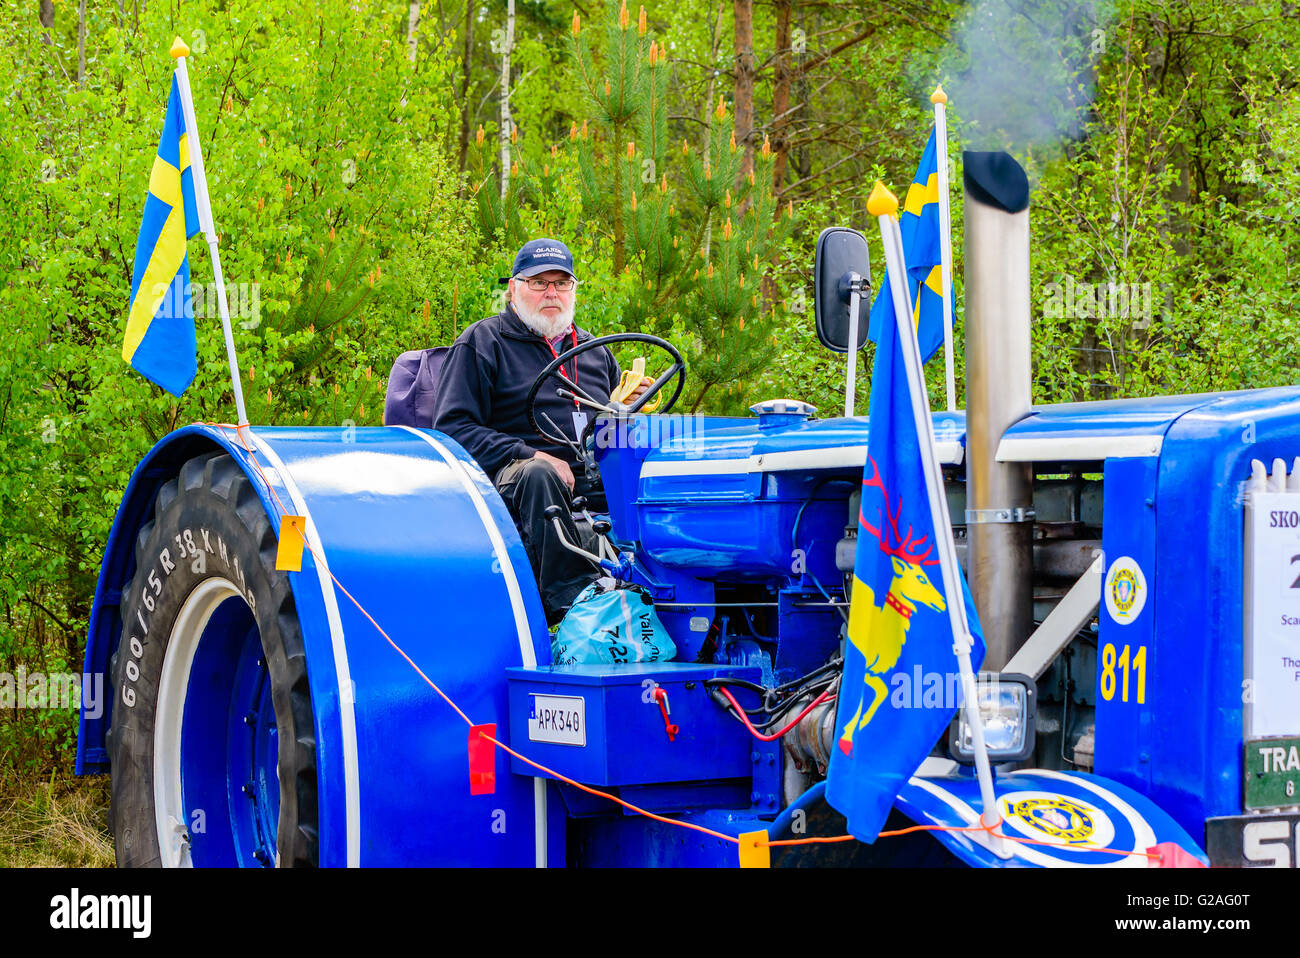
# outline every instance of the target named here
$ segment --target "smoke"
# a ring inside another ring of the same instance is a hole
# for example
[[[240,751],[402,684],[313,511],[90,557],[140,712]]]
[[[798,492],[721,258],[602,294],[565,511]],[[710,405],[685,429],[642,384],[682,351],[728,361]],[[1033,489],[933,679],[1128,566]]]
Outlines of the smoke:
[[[1094,72],[1113,37],[1106,30],[1113,14],[1114,0],[976,0],[957,29],[956,42],[944,66],[953,108],[965,123],[968,147],[976,149],[1007,149],[1017,153],[1082,135],[1094,95]]]

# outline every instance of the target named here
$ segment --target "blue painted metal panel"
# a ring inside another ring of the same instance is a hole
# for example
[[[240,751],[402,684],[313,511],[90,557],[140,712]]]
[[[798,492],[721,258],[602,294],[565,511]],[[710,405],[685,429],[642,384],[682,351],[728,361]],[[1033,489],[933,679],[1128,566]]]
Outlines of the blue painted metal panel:
[[[858,484],[866,457],[867,419],[861,418],[805,421],[791,416],[789,425],[763,426],[756,419],[744,425],[707,429],[671,440],[645,457],[645,467],[637,487],[637,525],[644,554],[668,569],[689,570],[694,577],[726,576],[732,579],[787,578],[792,584],[807,572],[804,587],[838,580],[833,545],[850,521],[841,508],[850,490],[826,488],[827,481],[836,477]],[[934,414],[935,435],[942,442],[964,442],[965,413]],[[795,562],[796,548],[804,553],[803,561]],[[811,549],[818,541],[832,548]],[[799,543],[794,542],[797,521]]]
[[[820,593],[796,590],[783,590],[778,597],[777,637],[778,645],[774,669],[787,678],[806,674],[823,665],[840,650],[840,633],[844,623],[840,610],[826,605],[825,599]],[[842,576],[837,572],[835,578],[827,581],[837,586]]]
[[[1150,589],[1157,581],[1159,558],[1156,554],[1156,460],[1152,458],[1107,459],[1104,472],[1103,545],[1106,572],[1102,587],[1130,563],[1136,563],[1144,579],[1141,611],[1135,616],[1112,617],[1103,594],[1099,617],[1096,701],[1096,771],[1149,795],[1151,786],[1151,726],[1172,697],[1186,693],[1186,676],[1173,649],[1169,650],[1169,671],[1161,671],[1167,657],[1154,641],[1155,624],[1160,613],[1159,601]]]
[[[628,420],[617,420],[604,416],[597,417],[592,439],[596,459],[600,469],[615,539],[628,544],[641,539],[639,517],[633,505],[643,460],[653,451],[681,436],[697,436],[746,423],[743,419],[672,414],[655,416],[637,415]]]
[[[739,867],[738,844],[729,841],[638,816],[634,817],[590,819],[572,824],[571,863],[582,867],[624,867],[631,865],[668,868],[709,867]],[[696,824],[728,836],[766,829],[769,824],[741,810],[711,810],[677,816],[680,821]]]
[[[325,546],[332,572],[388,633],[476,723],[496,722],[500,732],[507,728],[505,689],[497,677],[523,655],[501,557],[495,555],[486,526],[464,484],[474,484],[505,547],[524,601],[526,639],[532,642],[534,658],[548,648],[540,604],[522,545],[503,503],[472,459],[445,437],[436,437],[453,461],[418,436],[398,429],[357,430],[354,444],[344,443],[341,430],[283,430],[265,438],[280,454],[306,499]],[[528,827],[533,801],[531,781],[502,776],[495,796],[469,797],[465,773],[466,728],[348,600],[338,597],[355,697],[360,812],[363,824],[362,842],[361,864],[442,863],[516,864],[532,862],[533,837]],[[492,830],[492,813],[500,807],[517,823],[502,834]],[[327,708],[316,707],[321,719],[348,704],[331,700]],[[308,648],[308,663],[328,663],[323,649],[314,657]],[[402,822],[400,843],[394,841],[393,822]]]
[[[1195,395],[1173,396],[1057,404],[1033,407],[1031,413],[1008,429],[1002,438],[1041,439],[1088,437],[1115,437],[1163,435],[1174,421],[1189,411],[1232,393],[1211,393]]]
[[[759,669],[669,662],[603,666],[569,666],[534,669],[510,668],[506,672],[509,688],[511,737],[530,758],[584,784],[603,786],[653,784],[752,777],[751,735],[710,698],[704,680],[720,677],[738,678],[753,682],[762,678]],[[529,740],[528,720],[534,713],[535,694],[582,698],[585,729],[582,746]],[[679,727],[676,736],[669,740],[660,708],[650,693],[657,686],[667,693],[671,722]],[[533,774],[531,767],[513,757],[510,768],[519,775]]]
[[[1200,835],[1205,818],[1241,813],[1243,790],[1243,549],[1244,529],[1243,488],[1253,458],[1270,466],[1276,456],[1290,463],[1300,452],[1300,389],[1286,388],[1225,394],[1181,417],[1168,433],[1161,456],[1156,506],[1158,563],[1156,640],[1163,678],[1157,679],[1162,695],[1152,743],[1152,797],[1191,831]]]

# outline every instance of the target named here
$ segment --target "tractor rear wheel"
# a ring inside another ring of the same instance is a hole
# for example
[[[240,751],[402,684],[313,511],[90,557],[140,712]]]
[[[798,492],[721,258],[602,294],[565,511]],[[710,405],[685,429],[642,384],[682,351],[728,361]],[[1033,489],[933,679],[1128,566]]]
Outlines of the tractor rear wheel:
[[[108,747],[112,774],[112,818],[118,865],[312,866],[318,862],[316,749],[312,706],[301,630],[287,574],[275,571],[276,535],[252,484],[229,455],[214,452],[191,459],[157,493],[152,520],[139,529],[135,572],[121,594],[122,633],[109,670],[113,701]]]

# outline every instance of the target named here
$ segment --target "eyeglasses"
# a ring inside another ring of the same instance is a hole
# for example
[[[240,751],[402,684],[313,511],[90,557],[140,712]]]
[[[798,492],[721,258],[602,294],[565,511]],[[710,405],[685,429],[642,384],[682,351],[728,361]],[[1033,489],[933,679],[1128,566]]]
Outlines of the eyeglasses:
[[[532,290],[538,292],[545,292],[552,284],[558,292],[568,292],[575,289],[577,282],[573,277],[551,281],[538,278],[528,278],[522,281]]]

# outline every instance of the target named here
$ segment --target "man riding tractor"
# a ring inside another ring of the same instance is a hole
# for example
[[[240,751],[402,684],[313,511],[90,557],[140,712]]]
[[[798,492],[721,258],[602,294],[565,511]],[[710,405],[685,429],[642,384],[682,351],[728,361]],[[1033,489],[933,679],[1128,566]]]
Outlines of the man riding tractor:
[[[433,426],[458,441],[492,479],[518,526],[551,624],[560,620],[577,595],[601,574],[589,561],[566,548],[546,510],[558,504],[561,529],[568,541],[595,550],[592,531],[584,524],[580,532],[570,516],[574,496],[584,496],[597,511],[603,508],[603,494],[579,463],[579,441],[596,411],[584,396],[634,403],[654,381],[644,376],[634,388],[620,387],[620,368],[609,348],[602,346],[581,352],[559,366],[561,388],[531,389],[540,373],[563,353],[594,338],[574,323],[577,281],[567,245],[555,239],[536,239],[524,244],[515,256],[505,310],[468,327],[455,341],[443,364],[433,405]],[[539,435],[532,421],[547,425],[554,438]]]

